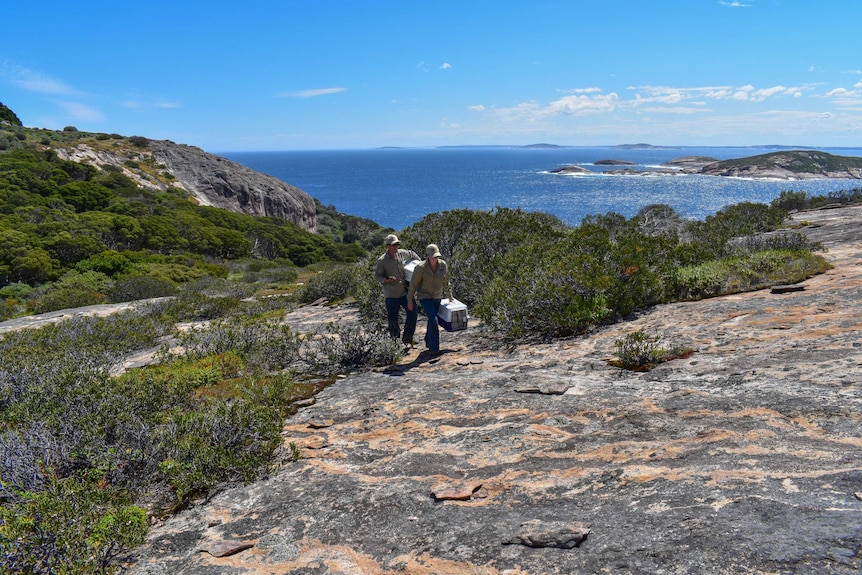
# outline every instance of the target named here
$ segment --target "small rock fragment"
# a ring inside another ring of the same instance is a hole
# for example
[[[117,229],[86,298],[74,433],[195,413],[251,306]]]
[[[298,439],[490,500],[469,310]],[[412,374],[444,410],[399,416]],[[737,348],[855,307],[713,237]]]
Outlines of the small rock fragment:
[[[324,420],[310,421],[308,423],[308,427],[312,429],[321,429],[330,427],[334,425],[334,421],[330,419],[326,419],[328,420]]]
[[[527,385],[515,388],[515,391],[519,393],[533,393],[549,395],[563,395],[571,386],[565,383],[553,382],[551,383],[544,383],[536,385]]]
[[[457,485],[447,484],[436,486],[432,489],[432,494],[436,501],[452,500],[465,501],[472,499],[482,486],[482,484],[477,482],[475,483],[466,483]]]
[[[798,284],[794,284],[790,285],[780,285],[772,286],[770,292],[774,294],[780,294],[801,291],[805,289],[804,285]]]
[[[222,541],[214,542],[200,548],[199,551],[206,552],[218,558],[230,556],[250,548],[254,547],[254,544],[249,542],[236,540],[224,540]]]
[[[580,545],[587,537],[590,532],[591,523],[577,521],[567,522],[555,521],[547,522],[539,520],[531,520],[521,524],[519,532],[503,542],[503,544],[518,544],[535,548],[550,548],[571,549]]]

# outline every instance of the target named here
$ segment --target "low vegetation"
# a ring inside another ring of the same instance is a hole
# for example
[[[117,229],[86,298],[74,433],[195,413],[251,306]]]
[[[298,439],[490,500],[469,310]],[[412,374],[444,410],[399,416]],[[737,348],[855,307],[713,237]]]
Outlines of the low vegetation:
[[[690,356],[695,351],[687,346],[676,343],[668,346],[664,337],[658,334],[647,332],[643,330],[638,330],[628,334],[623,338],[615,341],[613,353],[615,357],[609,364],[631,371],[648,371],[660,364],[669,361]]]
[[[284,312],[293,308],[295,299],[287,296],[246,299],[247,285],[211,278],[181,288],[175,297],[155,302],[138,310],[101,318],[79,318],[37,329],[17,331],[0,338],[0,545],[3,573],[106,573],[114,571],[117,557],[144,540],[150,517],[170,513],[223,486],[252,480],[299,457],[295,447],[282,449],[281,425],[298,400],[306,397],[339,373],[397,362],[402,350],[381,332],[333,325],[318,333],[299,334],[284,323]],[[128,354],[160,347],[158,364],[113,375]]]

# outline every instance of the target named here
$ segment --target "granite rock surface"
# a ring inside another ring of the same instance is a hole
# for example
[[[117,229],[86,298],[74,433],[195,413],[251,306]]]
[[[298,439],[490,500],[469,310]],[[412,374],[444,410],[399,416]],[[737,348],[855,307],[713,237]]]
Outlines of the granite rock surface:
[[[443,356],[434,359],[414,349],[400,364],[339,379],[284,423],[285,452],[292,446],[303,455],[260,482],[228,489],[152,528],[147,544],[131,556],[128,571],[135,574],[484,574],[654,573],[742,574],[859,574],[862,562],[862,207],[798,214],[811,224],[805,231],[826,244],[834,269],[804,282],[800,290],[777,293],[766,290],[701,301],[658,306],[627,322],[605,327],[585,336],[544,344],[505,346],[472,321],[467,331],[442,334]],[[614,341],[640,328],[694,348],[696,353],[642,374],[610,367]],[[317,307],[294,311],[287,320],[297,326],[356,321],[355,309]]]

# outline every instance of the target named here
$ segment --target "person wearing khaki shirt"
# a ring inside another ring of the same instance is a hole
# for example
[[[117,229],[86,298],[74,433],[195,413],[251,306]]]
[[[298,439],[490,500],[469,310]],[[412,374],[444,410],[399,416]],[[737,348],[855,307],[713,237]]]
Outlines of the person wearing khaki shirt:
[[[408,306],[407,287],[404,264],[412,260],[420,260],[419,256],[411,250],[400,249],[400,240],[392,233],[385,238],[386,252],[377,259],[375,267],[375,278],[382,284],[385,300],[389,333],[393,340],[402,337],[402,342],[406,345],[412,345],[419,311]],[[405,309],[406,315],[403,337],[399,326],[399,315],[401,307]]]
[[[427,319],[425,342],[431,355],[440,355],[439,332],[437,317],[442,298],[446,295],[452,300],[452,296],[447,263],[440,258],[441,254],[436,244],[429,244],[426,248],[426,259],[415,267],[407,296],[408,311],[415,308],[414,298],[417,299],[425,312]]]

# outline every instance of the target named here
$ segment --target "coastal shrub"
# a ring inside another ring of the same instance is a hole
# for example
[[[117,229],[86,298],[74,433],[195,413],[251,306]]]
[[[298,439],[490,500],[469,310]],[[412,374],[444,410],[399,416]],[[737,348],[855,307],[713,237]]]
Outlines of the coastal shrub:
[[[70,270],[55,282],[48,284],[35,290],[31,299],[28,303],[28,309],[35,313],[44,313],[63,309],[100,304],[107,301],[107,295],[114,286],[114,281],[101,272],[89,271],[82,273],[74,270]]]
[[[729,243],[735,252],[742,254],[751,254],[762,251],[777,250],[804,251],[820,251],[824,249],[822,243],[810,240],[805,234],[783,230],[781,230],[768,234],[759,234],[732,239]]]
[[[733,238],[748,236],[773,231],[781,226],[788,214],[785,210],[775,206],[749,202],[742,202],[724,208],[700,221],[689,222],[684,232],[684,244],[679,251],[683,266],[701,263],[714,259],[720,259],[731,255],[732,247],[727,244]]]
[[[115,303],[171,296],[175,294],[177,289],[173,283],[166,280],[147,276],[126,276],[117,279],[107,295],[110,302]]]
[[[116,496],[116,490],[71,477],[66,479],[53,479],[47,489],[37,493],[27,493],[16,503],[0,506],[0,549],[3,555],[2,573],[111,573],[115,571],[111,563],[119,554],[144,542],[148,527],[146,512],[140,507],[124,503],[122,496]]]
[[[234,353],[241,357],[247,366],[253,371],[267,373],[280,370],[292,365],[299,357],[301,338],[285,324],[278,321],[267,321],[256,317],[244,320],[220,320],[203,327],[194,328],[178,334],[178,344],[184,351],[185,358],[200,359],[214,354]]]
[[[276,447],[281,444],[281,424],[298,392],[289,374],[255,375],[242,355],[233,351],[194,359],[180,358],[150,368],[131,370],[118,377],[108,377],[108,369],[132,350],[149,348],[172,326],[151,313],[155,307],[104,318],[80,318],[42,328],[13,332],[0,338],[0,546],[4,553],[4,567],[12,565],[20,572],[64,572],[71,565],[80,572],[111,572],[111,561],[120,552],[142,541],[147,526],[146,515],[134,502],[140,500],[151,506],[177,507],[225,482],[248,481],[271,467]],[[274,357],[272,333],[260,331],[255,347],[261,358]],[[255,352],[245,354],[254,360]]]
[[[76,265],[75,269],[80,272],[95,271],[105,274],[110,277],[114,277],[127,271],[133,264],[130,254],[118,252],[114,250],[107,250],[93,255],[86,259],[79,261]]]
[[[107,301],[107,295],[95,291],[78,288],[59,288],[50,291],[42,296],[28,302],[27,309],[33,313],[37,314],[41,314],[59,310],[101,304]]]
[[[296,281],[299,275],[298,268],[287,262],[256,259],[245,262],[242,268],[242,281],[251,284],[259,284],[265,288],[286,288],[292,286]]]
[[[640,330],[627,334],[624,338],[615,340],[613,354],[616,359],[610,361],[609,364],[632,371],[649,371],[661,363],[674,359],[690,355],[694,351],[686,346],[678,344],[665,347],[665,338],[658,334]]]
[[[365,329],[359,326],[341,326],[330,322],[324,333],[317,333],[306,336],[302,352],[302,358],[315,373],[329,374],[358,369],[390,365],[400,360],[403,356],[401,343],[396,339],[391,338],[386,331]]]
[[[671,206],[664,204],[650,204],[640,209],[634,219],[639,232],[648,236],[658,236],[665,235],[676,236],[684,230],[686,225],[685,221]]]
[[[165,313],[178,321],[190,321],[211,320],[236,313],[243,300],[252,296],[255,288],[247,284],[240,282],[235,282],[209,276],[204,276],[198,280],[181,286],[167,307]]]
[[[674,274],[671,291],[676,300],[692,300],[759,289],[775,285],[798,283],[812,276],[828,270],[831,266],[823,257],[806,251],[790,250],[768,250],[741,257],[710,261],[696,266],[684,266],[677,269]]]
[[[13,283],[0,288],[0,321],[4,321],[18,316],[22,314],[26,311],[26,304],[33,290],[28,284],[22,283]]]
[[[349,295],[360,280],[358,276],[361,272],[358,266],[349,264],[331,267],[310,277],[297,292],[297,299],[302,303],[310,303],[322,299],[329,301],[340,301]]]
[[[437,244],[449,266],[453,292],[459,300],[471,305],[479,300],[492,279],[499,274],[504,256],[511,250],[530,238],[543,237],[546,242],[552,242],[563,234],[567,228],[557,217],[547,214],[499,207],[492,211],[482,211],[462,209],[430,214],[401,232],[402,247],[408,247],[424,258],[425,245],[432,243]]]
[[[830,191],[827,195],[809,195],[804,191],[784,191],[776,198],[771,202],[771,206],[788,211],[798,211],[815,209],[830,205],[850,205],[862,203],[862,188],[855,188],[847,190]]]
[[[611,232],[608,226],[591,223],[583,224],[550,244],[543,237],[529,240],[507,254],[501,262],[501,273],[491,281],[474,310],[475,314],[494,329],[513,337],[559,337],[580,333],[597,324],[629,315],[637,308],[661,301],[665,296],[664,277],[670,274],[669,268],[661,256],[663,242],[640,235],[629,227]]]
[[[368,329],[373,330],[384,330],[387,323],[387,317],[381,284],[375,279],[376,256],[371,256],[356,264],[357,276],[352,293],[358,308],[359,315]],[[402,322],[404,318],[403,310],[399,312]]]

